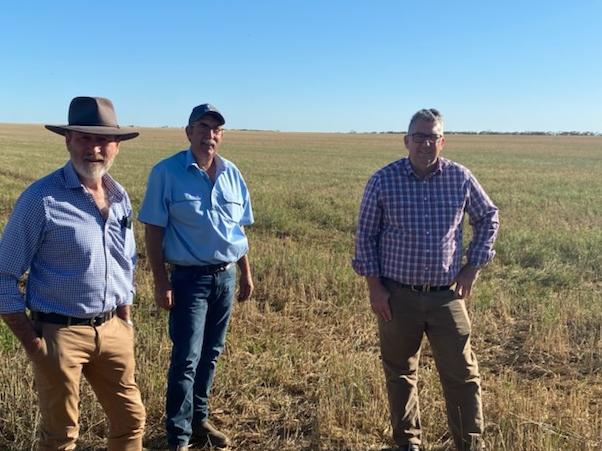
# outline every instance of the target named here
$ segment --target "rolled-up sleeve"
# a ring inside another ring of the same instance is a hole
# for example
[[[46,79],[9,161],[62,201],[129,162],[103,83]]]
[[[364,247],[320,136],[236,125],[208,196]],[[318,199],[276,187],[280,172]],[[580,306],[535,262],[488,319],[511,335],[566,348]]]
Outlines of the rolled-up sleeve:
[[[29,188],[20,196],[6,225],[0,243],[0,314],[10,314],[24,311],[26,307],[25,300],[18,287],[19,278],[29,269],[42,240],[46,221],[46,216],[43,197],[34,189]]]
[[[134,272],[137,261],[136,243],[134,229],[130,222],[130,226],[126,228],[126,237],[125,256],[131,261],[131,274],[129,279],[131,283],[131,287],[122,303],[117,303],[117,305],[132,305],[136,292],[136,288],[133,282],[134,278]],[[124,192],[124,199],[126,210],[131,222],[132,210],[131,202],[127,193]]]
[[[479,268],[485,266],[494,258],[495,254],[493,248],[499,229],[499,214],[498,209],[472,174],[469,180],[469,199],[466,210],[469,216],[469,221],[473,231],[473,236],[467,251],[467,261],[471,266]]]
[[[366,186],[360,207],[358,221],[355,244],[355,256],[352,262],[352,266],[356,273],[363,276],[380,276],[380,268],[378,250],[379,238],[381,231],[383,214],[379,199],[380,184],[377,176],[373,176],[368,182]]]

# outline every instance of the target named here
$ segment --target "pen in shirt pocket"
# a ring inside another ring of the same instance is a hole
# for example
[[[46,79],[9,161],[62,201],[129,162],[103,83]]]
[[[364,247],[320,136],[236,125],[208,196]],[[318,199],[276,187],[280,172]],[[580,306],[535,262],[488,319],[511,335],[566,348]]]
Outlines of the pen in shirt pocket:
[[[123,230],[125,228],[131,229],[132,227],[132,216],[131,212],[129,214],[122,216],[124,217],[120,220],[120,224]]]

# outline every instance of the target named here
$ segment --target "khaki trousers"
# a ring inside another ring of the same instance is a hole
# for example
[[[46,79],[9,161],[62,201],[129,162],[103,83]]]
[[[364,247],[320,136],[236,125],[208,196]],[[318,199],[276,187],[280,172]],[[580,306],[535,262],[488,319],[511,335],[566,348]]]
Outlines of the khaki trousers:
[[[425,293],[412,291],[388,279],[383,279],[383,283],[390,293],[390,305],[393,318],[390,322],[379,321],[380,346],[389,400],[394,439],[397,445],[421,444],[421,429],[417,377],[422,339],[425,333],[428,338],[441,382],[446,403],[448,423],[457,448],[462,451],[482,449],[481,435],[483,431],[483,420],[481,398],[480,379],[477,361],[470,344],[471,325],[464,300],[455,297],[453,291],[431,292]]]
[[[95,327],[85,325],[67,326],[36,322],[34,326],[44,342],[43,350],[32,356],[32,360],[41,416],[39,450],[75,450],[79,430],[78,424],[81,374],[88,380],[109,420],[108,451],[141,451],[145,420],[145,410],[134,378],[135,366],[133,340],[133,328],[117,317]]]

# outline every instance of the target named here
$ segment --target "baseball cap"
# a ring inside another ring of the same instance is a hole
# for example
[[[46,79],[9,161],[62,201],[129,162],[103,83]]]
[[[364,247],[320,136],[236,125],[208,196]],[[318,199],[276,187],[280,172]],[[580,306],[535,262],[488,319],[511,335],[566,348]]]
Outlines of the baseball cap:
[[[216,107],[209,103],[205,103],[194,107],[190,115],[189,120],[189,125],[199,120],[203,117],[208,114],[212,116],[219,121],[219,125],[225,125],[225,119]]]

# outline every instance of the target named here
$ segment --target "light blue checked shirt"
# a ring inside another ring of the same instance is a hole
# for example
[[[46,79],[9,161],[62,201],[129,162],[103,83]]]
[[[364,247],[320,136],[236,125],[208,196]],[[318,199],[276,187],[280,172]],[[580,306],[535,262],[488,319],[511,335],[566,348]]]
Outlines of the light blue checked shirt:
[[[136,257],[135,244],[131,222],[132,209],[127,194],[121,186],[108,175],[103,178],[111,203],[108,219],[104,220],[91,195],[82,186],[72,165],[69,161],[65,166],[35,182],[25,190],[17,201],[0,242],[0,314],[23,312],[27,308],[31,310],[83,318],[92,317],[132,302],[134,290],[133,275]],[[18,291],[18,279],[29,269],[25,298]]]
[[[473,237],[467,251],[467,262],[476,267],[483,267],[495,256],[493,246],[499,226],[498,210],[469,170],[458,164],[440,157],[437,169],[422,180],[415,175],[408,158],[402,158],[377,171],[367,183],[360,209],[356,238],[355,257],[352,262],[353,269],[360,275],[390,278],[404,284],[450,285],[461,268],[463,253],[462,245],[464,213],[468,214],[473,231]]]
[[[234,164],[218,155],[215,160],[217,165],[215,185],[210,179],[206,172],[198,166],[189,148],[159,162],[152,170],[149,176],[146,193],[140,209],[138,218],[141,222],[165,228],[163,243],[164,257],[167,262],[184,266],[203,265],[236,262],[248,252],[248,242],[243,227],[254,222],[249,193],[241,174]]]

